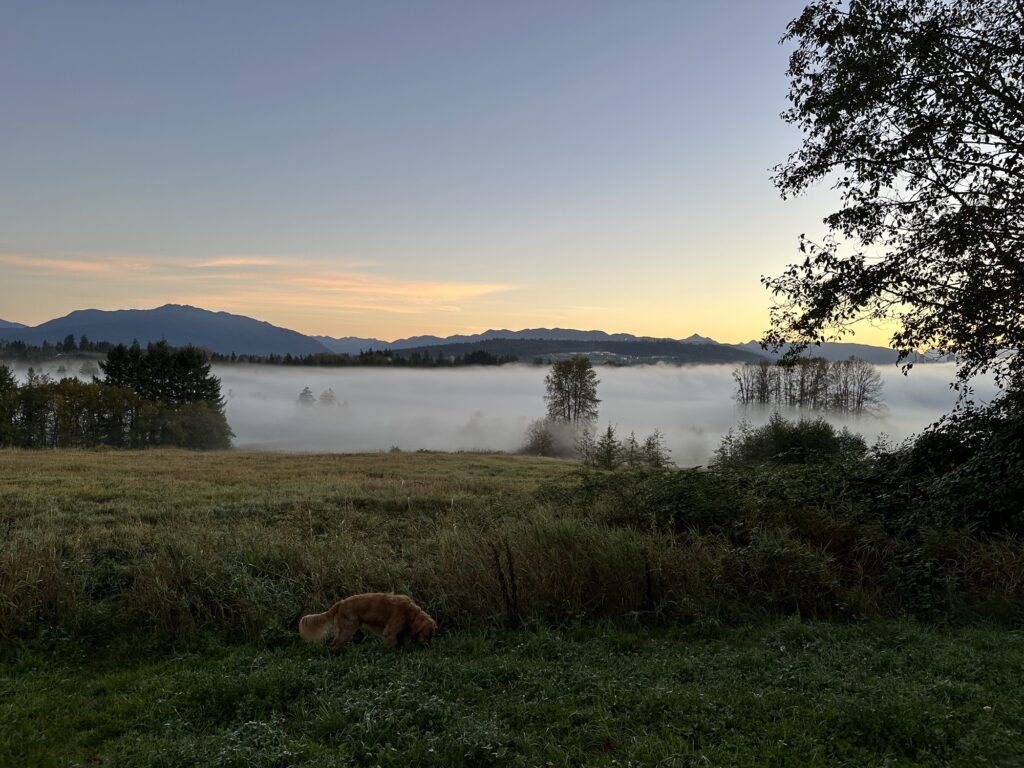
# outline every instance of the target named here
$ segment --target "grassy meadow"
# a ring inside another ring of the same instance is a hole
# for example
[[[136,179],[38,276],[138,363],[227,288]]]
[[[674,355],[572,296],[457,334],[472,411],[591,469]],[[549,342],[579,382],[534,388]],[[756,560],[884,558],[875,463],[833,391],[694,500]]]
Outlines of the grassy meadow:
[[[1020,766],[1024,735],[1024,698],[1016,681],[1024,664],[1024,636],[990,628],[944,631],[894,622],[864,625],[809,624],[791,620],[748,628],[630,631],[602,625],[505,631],[446,631],[429,650],[394,651],[369,638],[338,655],[292,642],[271,646],[228,644],[213,638],[164,652],[142,646],[89,654],[72,642],[24,646],[0,664],[0,764],[7,766],[223,766],[229,768],[285,768],[289,766],[802,766]]]
[[[0,451],[0,765],[233,766],[350,765],[1018,765],[1024,752],[1024,701],[1015,682],[1024,666],[1020,613],[1024,583],[1024,556],[1016,538],[899,533],[861,510],[851,468],[794,467],[736,471],[598,472],[557,460],[504,455],[407,453],[327,455],[162,451]],[[393,652],[370,637],[337,655],[298,642],[297,617],[350,593],[380,589],[410,593],[441,622],[432,648]]]

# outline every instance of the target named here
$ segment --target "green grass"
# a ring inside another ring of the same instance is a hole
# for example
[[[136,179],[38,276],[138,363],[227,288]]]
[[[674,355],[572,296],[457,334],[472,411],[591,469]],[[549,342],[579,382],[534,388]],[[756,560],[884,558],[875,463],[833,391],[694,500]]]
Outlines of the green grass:
[[[571,462],[504,455],[456,454],[282,455],[237,452],[137,451],[5,451],[0,457],[0,645],[55,628],[98,646],[126,634],[150,633],[181,640],[211,631],[230,641],[259,642],[264,634],[293,629],[301,614],[324,609],[343,595],[386,589],[410,594],[448,627],[487,627],[514,615],[555,626],[583,617],[659,624],[715,621],[734,624],[790,616],[852,620],[911,617],[971,623],[980,617],[1018,627],[1024,620],[1024,541],[1011,534],[979,536],[962,529],[897,532],[853,492],[845,467],[765,467],[717,472],[588,473]],[[516,603],[502,584],[514,576]]]
[[[1024,580],[1024,546],[1019,538],[936,531],[900,538],[851,500],[844,477],[798,468],[739,473],[577,474],[573,463],[513,456],[387,453],[356,457],[162,451],[0,451],[0,768],[41,765],[285,767],[289,766],[670,765],[1024,765],[1024,635],[1019,631]],[[294,627],[301,612],[322,610],[343,595],[380,589],[409,593],[441,621],[441,634],[430,649],[393,651],[371,638],[336,655],[300,643]],[[514,572],[524,630],[503,631],[510,612],[500,582]],[[901,621],[920,607],[932,624]]]
[[[20,648],[0,665],[0,764],[7,766],[65,765],[282,767],[286,766],[727,765],[821,766],[906,765],[1019,765],[1024,751],[1024,702],[1018,680],[1024,665],[1024,635],[997,629],[964,629],[948,632],[902,623],[843,626],[788,621],[753,629],[631,633],[611,627],[524,630],[512,633],[455,632],[441,637],[431,649],[394,651],[369,638],[338,655],[288,640],[273,648],[223,644],[215,638],[171,652],[132,648],[90,659],[67,638]]]

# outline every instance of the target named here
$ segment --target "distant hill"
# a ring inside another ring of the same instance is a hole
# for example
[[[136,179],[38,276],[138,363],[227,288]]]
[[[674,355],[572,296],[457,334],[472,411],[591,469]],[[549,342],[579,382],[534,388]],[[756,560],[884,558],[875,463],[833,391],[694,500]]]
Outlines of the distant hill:
[[[535,328],[516,331],[505,329],[492,329],[476,335],[455,335],[443,338],[435,336],[418,336],[396,340],[389,345],[392,350],[407,349],[444,344],[472,343],[500,339],[556,340],[561,341],[633,341],[641,338],[631,334],[621,333],[610,334],[604,331],[588,330]]]
[[[862,344],[850,343],[828,342],[817,346],[810,346],[805,352],[806,356],[822,358],[830,361],[845,360],[852,356],[877,365],[896,365],[898,353],[893,349]],[[783,352],[771,353],[762,349],[757,341],[750,341],[745,344],[733,345],[737,348],[756,353],[773,360],[780,358]],[[911,362],[936,362],[938,358],[915,355]]]
[[[720,344],[715,340],[695,333],[688,337],[679,341],[684,344]]]
[[[77,338],[84,334],[94,341],[129,343],[136,339],[141,343],[164,340],[175,346],[194,345],[225,354],[233,353],[255,355],[284,354],[302,355],[329,352],[325,346],[311,337],[247,317],[223,312],[214,312],[190,306],[169,304],[154,309],[105,311],[92,309],[77,311],[34,327],[0,328],[0,338],[36,344],[61,342],[69,333]]]
[[[555,340],[560,341],[608,341],[669,340],[650,337],[639,337],[626,333],[608,333],[603,331],[554,328],[535,328],[516,331],[505,329],[491,329],[479,334],[462,335],[458,334],[446,337],[424,335],[398,339],[391,342],[373,338],[315,336],[316,339],[335,352],[353,354],[370,348],[377,349],[403,350],[454,344],[472,344],[499,339]],[[682,343],[718,343],[695,334]]]
[[[458,357],[474,351],[482,350],[496,356],[515,356],[522,362],[529,363],[536,359],[555,359],[575,354],[585,354],[596,362],[616,363],[624,365],[663,362],[678,364],[689,363],[732,363],[755,362],[765,359],[762,355],[728,345],[688,343],[672,340],[646,340],[642,339],[624,340],[572,340],[516,338],[494,338],[481,341],[431,345],[393,350],[398,356],[406,357],[416,354],[447,357]]]
[[[739,344],[723,344],[697,333],[681,340],[636,336],[631,334],[559,328],[493,329],[477,334],[442,337],[430,335],[408,337],[389,342],[377,338],[309,336],[248,317],[182,305],[170,304],[150,310],[80,310],[34,327],[0,320],[0,339],[23,341],[30,344],[59,343],[69,334],[78,338],[84,334],[92,340],[129,343],[136,339],[143,343],[163,339],[176,346],[191,344],[224,354],[258,355],[357,354],[365,349],[390,349],[397,353],[461,356],[479,349],[498,356],[514,355],[522,362],[586,353],[596,362],[631,364],[662,361],[678,363],[701,362],[734,363],[778,358],[762,350],[756,341]],[[888,348],[852,343],[828,343],[810,349],[807,354],[835,361],[854,356],[885,366],[896,362],[896,352]],[[928,362],[937,358],[921,358],[914,362]]]
[[[326,336],[311,336],[329,350],[337,354],[345,354],[356,355],[363,351],[371,349],[378,350],[391,347],[389,342],[377,339],[356,337],[345,337],[337,338]]]

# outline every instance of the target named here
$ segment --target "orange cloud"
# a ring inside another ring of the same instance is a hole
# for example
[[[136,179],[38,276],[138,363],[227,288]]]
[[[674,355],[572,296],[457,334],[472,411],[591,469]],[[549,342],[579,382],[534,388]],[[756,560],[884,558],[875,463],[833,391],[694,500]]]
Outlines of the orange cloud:
[[[75,259],[59,259],[11,254],[0,254],[0,263],[18,267],[23,267],[52,272],[74,272],[79,273],[84,272],[99,273],[112,271],[113,267],[110,263]]]
[[[0,263],[33,271],[84,274],[108,274],[114,272],[123,273],[127,271],[148,271],[153,265],[153,260],[146,258],[137,258],[98,256],[93,258],[60,258],[33,256],[18,254],[0,254]]]
[[[499,284],[423,281],[400,280],[363,274],[347,274],[335,276],[295,277],[287,278],[285,282],[303,289],[324,293],[357,295],[365,298],[392,299],[398,298],[420,304],[432,304],[482,296],[493,293],[509,290],[511,286]]]
[[[230,256],[218,257],[192,264],[192,268],[206,269],[210,268],[233,267],[258,266],[263,267],[278,266],[286,263],[278,258],[259,256],[241,256]]]
[[[237,254],[178,261],[165,257],[122,257],[105,254],[59,254],[52,257],[33,257],[17,254],[0,254],[0,264],[16,267],[21,274],[53,274],[53,285],[87,292],[93,304],[104,302],[112,306],[153,306],[167,302],[188,303],[216,310],[228,310],[272,320],[298,314],[308,318],[311,312],[325,318],[340,318],[384,316],[424,316],[479,311],[480,303],[496,293],[512,290],[516,287],[498,283],[407,279],[353,270],[351,262],[341,265],[324,257],[302,257]],[[111,297],[131,292],[131,300],[118,302]]]

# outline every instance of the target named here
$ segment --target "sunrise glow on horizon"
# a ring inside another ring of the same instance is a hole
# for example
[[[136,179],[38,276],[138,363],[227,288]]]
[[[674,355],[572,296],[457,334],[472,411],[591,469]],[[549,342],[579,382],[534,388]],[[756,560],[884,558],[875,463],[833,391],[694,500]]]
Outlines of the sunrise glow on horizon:
[[[681,339],[696,332],[726,343],[756,340],[766,328],[771,298],[759,282],[796,259],[799,233],[816,233],[835,203],[828,190],[783,202],[771,182],[769,169],[799,145],[799,135],[778,118],[785,106],[787,49],[777,41],[803,3],[744,0],[730,3],[524,4],[485,7],[469,2],[362,4],[311,3],[300,13],[272,4],[197,6],[62,3],[9,8],[0,32],[0,88],[6,109],[0,130],[0,319],[34,325],[79,309],[145,309],[173,302],[245,315],[308,334],[381,338],[475,333],[494,328],[566,327]],[[845,341],[885,345],[890,329],[866,326]]]

